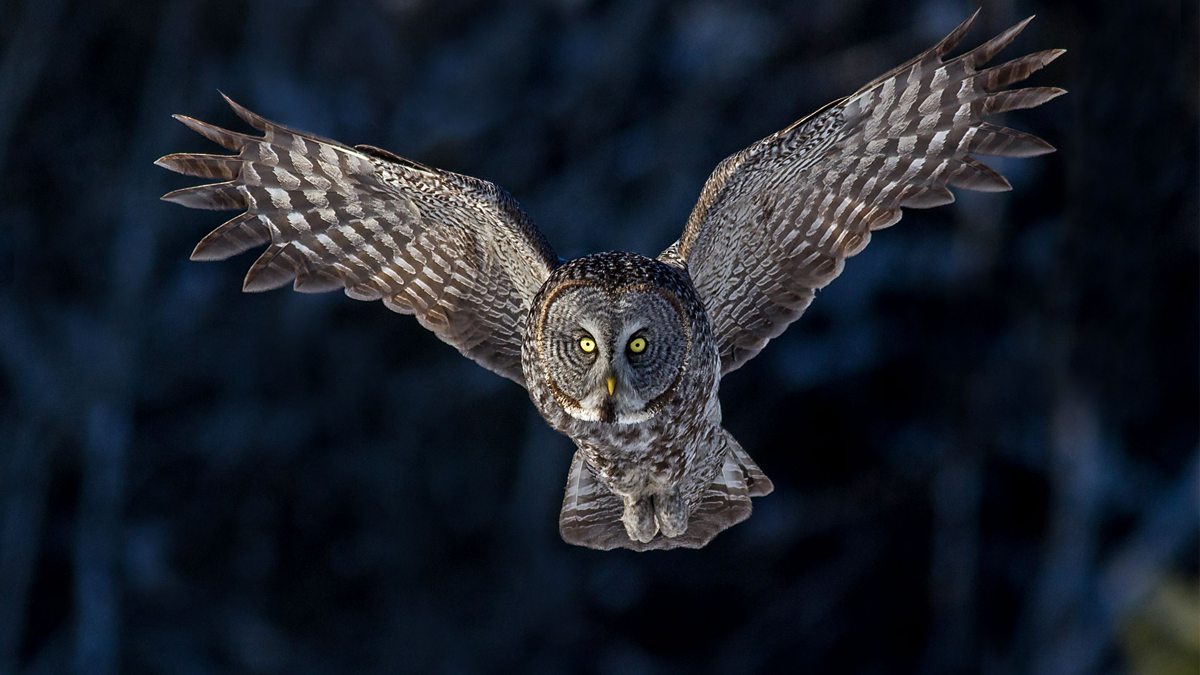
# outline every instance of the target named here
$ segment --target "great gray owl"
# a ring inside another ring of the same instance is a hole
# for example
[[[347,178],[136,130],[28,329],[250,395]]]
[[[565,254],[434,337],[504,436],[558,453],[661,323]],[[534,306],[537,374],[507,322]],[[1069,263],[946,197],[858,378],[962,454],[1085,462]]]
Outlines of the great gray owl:
[[[351,298],[383,301],[391,310],[414,315],[422,325],[481,365],[526,387],[543,418],[577,444],[560,517],[560,533],[567,542],[602,549],[698,548],[751,513],[750,498],[771,492],[772,483],[720,423],[719,378],[741,366],[788,326],[877,231],[899,221],[902,207],[927,208],[953,202],[948,186],[983,191],[1009,190],[1010,183],[971,154],[1028,158],[1054,149],[1034,136],[983,121],[990,115],[1039,105],[1065,92],[1051,86],[1004,90],[1057,58],[1063,50],[1044,50],[987,69],[983,66],[1022,31],[1029,18],[963,55],[943,59],[964,36],[978,11],[935,46],[861,88],[722,161],[708,179],[679,239],[654,259],[631,253],[600,253],[563,263],[510,195],[490,182],[426,166],[370,146],[349,146],[277,125],[226,99],[238,116],[265,135],[243,135],[179,115],[178,121],[237,155],[171,154],[156,163],[181,174],[223,181],[170,192],[163,199],[196,208],[245,210],[200,240],[191,257],[197,260],[223,259],[262,244],[269,244],[245,276],[244,291],[262,291],[290,283],[301,292],[343,289]]]

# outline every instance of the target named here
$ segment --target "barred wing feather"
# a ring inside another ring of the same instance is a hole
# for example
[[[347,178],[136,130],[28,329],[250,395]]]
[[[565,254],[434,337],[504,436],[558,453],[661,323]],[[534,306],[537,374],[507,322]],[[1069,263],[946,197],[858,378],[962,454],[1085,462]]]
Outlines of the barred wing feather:
[[[935,46],[858,90],[721,162],[708,180],[680,238],[659,257],[686,267],[708,309],[721,354],[723,374],[737,369],[800,316],[818,291],[840,274],[845,260],[867,246],[872,231],[892,225],[902,217],[901,208],[928,208],[953,202],[949,187],[985,191],[1010,190],[1006,179],[970,155],[1028,157],[1053,151],[1053,147],[1035,136],[984,121],[986,116],[1037,106],[1066,92],[1050,86],[1003,90],[1055,60],[1064,50],[1042,50],[987,69],[985,65],[1020,33],[1032,16],[965,54],[946,60],[942,58],[962,40],[978,11]]]
[[[164,195],[163,199],[194,208],[244,211],[212,231],[194,248],[193,260],[220,260],[264,244],[268,245],[246,274],[244,291],[264,291],[292,283],[295,290],[314,293],[342,288],[351,298],[383,301],[390,310],[414,315],[423,326],[485,367],[523,385],[520,356],[524,322],[532,299],[558,261],[550,246],[509,194],[490,182],[428,167],[369,146],[352,147],[275,124],[226,99],[236,113],[263,136],[236,133],[184,116],[175,116],[185,125],[237,155],[169,154],[156,163],[184,175],[223,181],[179,190]]]

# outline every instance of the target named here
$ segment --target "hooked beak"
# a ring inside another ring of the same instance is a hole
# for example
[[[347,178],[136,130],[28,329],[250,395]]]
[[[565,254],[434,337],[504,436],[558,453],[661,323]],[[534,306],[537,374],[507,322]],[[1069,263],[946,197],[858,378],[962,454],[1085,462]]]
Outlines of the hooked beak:
[[[608,394],[611,398],[614,392],[616,381],[615,377],[611,375],[606,377],[606,383]]]

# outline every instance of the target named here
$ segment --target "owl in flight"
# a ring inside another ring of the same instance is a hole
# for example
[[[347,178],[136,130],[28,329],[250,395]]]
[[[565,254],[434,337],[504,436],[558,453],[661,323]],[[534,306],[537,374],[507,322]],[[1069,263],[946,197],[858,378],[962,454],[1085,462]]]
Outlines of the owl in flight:
[[[978,11],[932,48],[861,88],[720,162],[705,184],[680,237],[656,258],[612,251],[563,262],[510,195],[490,182],[427,166],[371,146],[349,146],[272,123],[225,98],[237,115],[264,135],[236,133],[181,115],[182,124],[236,154],[170,154],[156,163],[177,173],[221,181],[170,192],[162,198],[193,208],[243,211],[202,238],[192,254],[194,260],[223,259],[266,243],[245,277],[243,290],[256,293],[290,283],[303,293],[342,289],[355,300],[381,300],[391,310],[410,315],[473,361],[525,387],[544,420],[576,444],[560,516],[560,534],[569,543],[600,549],[701,548],[720,532],[750,516],[751,498],[768,494],[773,484],[720,422],[719,379],[740,367],[803,313],[817,291],[840,274],[845,260],[865,248],[873,231],[896,224],[905,208],[928,208],[954,202],[950,187],[983,191],[1007,191],[1011,184],[972,155],[1030,157],[1054,150],[1035,136],[984,121],[987,116],[1037,106],[1066,92],[1052,87],[1005,89],[1056,59],[1064,50],[1045,50],[985,68],[1028,24],[1028,18],[965,54],[945,59],[967,32]]]

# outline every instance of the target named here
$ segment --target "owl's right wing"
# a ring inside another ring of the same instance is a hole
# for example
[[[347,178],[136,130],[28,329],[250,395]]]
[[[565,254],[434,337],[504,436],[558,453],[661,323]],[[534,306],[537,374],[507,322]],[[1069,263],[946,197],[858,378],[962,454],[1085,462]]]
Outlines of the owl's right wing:
[[[840,274],[845,260],[865,248],[873,231],[892,225],[901,218],[901,207],[927,208],[953,202],[948,186],[983,191],[1010,190],[1009,182],[970,154],[1027,157],[1054,151],[1052,146],[1031,135],[985,122],[985,116],[1039,105],[1066,92],[1048,86],[1003,91],[1059,57],[1063,50],[1040,51],[987,69],[982,68],[1028,24],[1028,18],[969,52],[948,60],[941,59],[963,39],[978,11],[935,46],[858,90],[721,162],[708,180],[680,238],[659,257],[687,268],[711,318],[724,373],[737,369],[800,316],[818,291]]]
[[[390,310],[414,315],[422,325],[481,365],[522,385],[521,352],[524,322],[534,296],[558,262],[550,246],[508,193],[487,181],[431,168],[368,146],[352,147],[277,125],[225,98],[237,114],[264,136],[236,133],[184,116],[175,117],[185,125],[237,155],[169,154],[155,162],[180,174],[224,181],[173,191],[162,198],[191,208],[245,210],[204,237],[191,255],[194,260],[221,260],[259,245],[269,244],[245,276],[244,291],[264,291],[292,283],[295,290],[314,293],[342,288],[352,299],[382,300]]]

